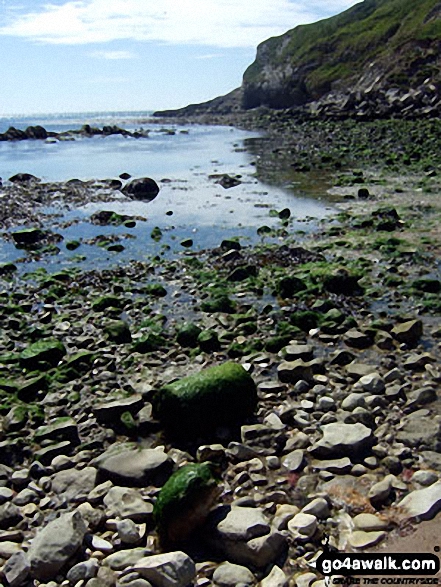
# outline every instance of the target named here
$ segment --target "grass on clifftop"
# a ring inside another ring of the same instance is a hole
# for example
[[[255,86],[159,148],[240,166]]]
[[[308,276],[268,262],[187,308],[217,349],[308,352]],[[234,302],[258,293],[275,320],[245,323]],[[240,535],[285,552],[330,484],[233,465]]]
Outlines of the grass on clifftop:
[[[430,45],[441,38],[441,7],[438,0],[366,0],[338,15],[312,24],[299,26],[278,37],[272,38],[260,45],[256,61],[245,71],[244,82],[251,84],[259,82],[263,65],[271,65],[275,68],[282,67],[286,72],[290,67],[297,68],[307,64],[311,66],[310,72],[305,75],[306,88],[313,94],[319,94],[330,89],[333,82],[344,80],[357,73],[362,75],[364,66],[379,58],[391,74],[403,68],[417,77],[419,84],[432,74],[439,73],[435,64],[437,53],[431,50]],[[401,79],[409,86],[409,77]],[[398,84],[400,75],[395,75]]]

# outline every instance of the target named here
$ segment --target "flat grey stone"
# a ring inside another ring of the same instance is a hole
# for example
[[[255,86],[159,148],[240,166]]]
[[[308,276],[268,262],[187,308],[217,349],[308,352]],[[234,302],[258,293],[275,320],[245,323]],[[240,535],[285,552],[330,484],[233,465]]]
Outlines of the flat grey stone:
[[[173,467],[173,462],[162,450],[150,449],[142,449],[138,450],[127,450],[98,461],[98,469],[102,478],[126,487],[143,487],[147,485],[162,486],[171,474]]]
[[[441,481],[439,481],[426,488],[414,491],[407,495],[397,506],[405,514],[408,519],[431,520],[441,509]]]

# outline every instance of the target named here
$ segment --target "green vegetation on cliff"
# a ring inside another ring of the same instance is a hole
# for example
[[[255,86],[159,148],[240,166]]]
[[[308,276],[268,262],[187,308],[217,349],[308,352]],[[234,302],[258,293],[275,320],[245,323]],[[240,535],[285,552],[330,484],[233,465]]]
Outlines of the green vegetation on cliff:
[[[427,80],[437,81],[440,76],[441,3],[437,0],[366,0],[338,15],[312,24],[299,26],[278,37],[272,38],[258,46],[256,61],[244,73],[243,93],[243,107],[248,108],[264,105],[272,107],[286,107],[302,104],[319,98],[333,89],[342,90],[355,87],[364,90],[369,87],[416,87]]]

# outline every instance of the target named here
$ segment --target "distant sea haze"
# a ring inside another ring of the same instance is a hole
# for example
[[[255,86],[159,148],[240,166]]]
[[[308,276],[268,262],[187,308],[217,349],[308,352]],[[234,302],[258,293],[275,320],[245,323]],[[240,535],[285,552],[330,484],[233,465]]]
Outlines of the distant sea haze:
[[[99,127],[116,124],[130,130],[139,126],[139,122],[152,116],[154,110],[147,110],[145,111],[98,111],[84,112],[62,113],[29,114],[4,116],[0,117],[0,132],[5,132],[9,127],[13,126],[22,130],[29,126],[41,125],[49,131],[60,132],[67,130],[80,128],[84,124],[95,125]]]

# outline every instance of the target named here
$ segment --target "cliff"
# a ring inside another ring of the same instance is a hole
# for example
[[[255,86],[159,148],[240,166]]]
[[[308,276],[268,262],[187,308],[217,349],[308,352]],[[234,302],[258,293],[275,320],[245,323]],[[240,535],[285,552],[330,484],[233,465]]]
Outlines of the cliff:
[[[280,36],[269,39],[258,46],[256,58],[244,73],[242,87],[225,97],[213,100],[208,103],[190,106],[175,113],[196,109],[198,114],[203,112],[224,113],[251,109],[261,106],[277,109],[282,109],[314,104],[312,110],[329,109],[331,103],[336,110],[350,111],[367,105],[386,115],[390,110],[401,111],[410,106],[414,112],[416,107],[430,114],[438,112],[441,77],[441,0],[365,0],[340,14],[312,24],[299,26]]]

